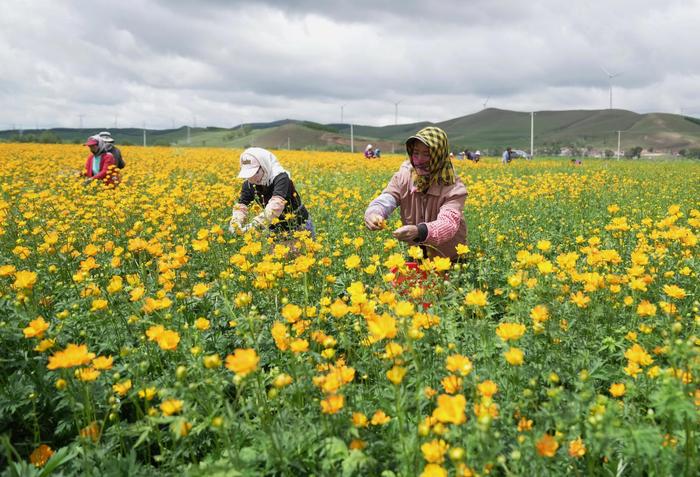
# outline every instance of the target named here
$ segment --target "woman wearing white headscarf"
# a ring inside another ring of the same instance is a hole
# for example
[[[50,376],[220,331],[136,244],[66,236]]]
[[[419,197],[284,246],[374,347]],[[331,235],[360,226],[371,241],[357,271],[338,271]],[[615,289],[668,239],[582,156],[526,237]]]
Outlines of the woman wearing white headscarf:
[[[240,157],[240,171],[238,178],[244,179],[239,198],[233,208],[229,231],[234,232],[238,229],[244,231],[254,227],[266,227],[275,232],[290,232],[304,229],[314,233],[313,226],[307,210],[304,206],[288,171],[286,171],[271,152],[262,148],[252,147],[245,150]],[[253,202],[257,202],[264,208],[263,212],[252,219],[249,223],[244,225],[248,214],[248,206]]]

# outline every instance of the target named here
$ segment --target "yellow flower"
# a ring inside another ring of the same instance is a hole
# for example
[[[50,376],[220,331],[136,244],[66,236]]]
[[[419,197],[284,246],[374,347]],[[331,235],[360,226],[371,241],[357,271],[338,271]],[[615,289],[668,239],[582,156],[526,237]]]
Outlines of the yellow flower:
[[[143,297],[145,293],[145,289],[142,287],[137,287],[130,291],[130,300],[131,302],[135,302],[139,300]]]
[[[220,367],[222,363],[221,360],[220,356],[217,354],[211,354],[213,355],[208,355],[203,357],[203,363],[206,369],[211,369]]]
[[[23,270],[15,273],[15,281],[13,285],[14,288],[20,290],[28,290],[33,288],[37,281],[37,274],[34,272]]]
[[[466,398],[460,394],[453,396],[442,394],[437,398],[437,407],[433,412],[433,417],[440,422],[445,423],[461,424],[467,421],[465,412],[466,404]]]
[[[446,362],[446,369],[454,373],[458,373],[462,376],[467,376],[473,369],[473,365],[471,361],[468,357],[459,354],[455,354],[447,357]]]
[[[121,276],[116,275],[112,277],[107,287],[107,289],[108,293],[113,294],[119,292],[123,287],[123,280]]]
[[[408,370],[404,367],[399,366],[395,366],[386,372],[387,377],[394,385],[399,385],[402,381],[407,371]]]
[[[455,375],[449,375],[442,379],[441,383],[444,389],[447,394],[455,394],[461,390],[462,385],[463,381],[462,378]]]
[[[486,306],[488,302],[487,297],[488,293],[480,290],[473,290],[468,292],[465,298],[465,304],[471,306],[482,307]]]
[[[349,312],[349,308],[341,299],[336,299],[334,303],[330,307],[330,312],[333,317],[338,318],[345,316]]]
[[[95,312],[95,311],[99,311],[107,309],[108,305],[108,301],[103,299],[96,299],[92,301],[92,306],[90,311]]]
[[[395,337],[397,333],[396,319],[385,313],[380,316],[374,315],[367,317],[367,326],[370,337],[370,342],[376,342],[386,338],[391,339]]]
[[[237,375],[243,377],[256,370],[259,362],[259,358],[255,350],[251,348],[245,349],[239,349],[241,348],[235,350],[233,355],[228,355],[226,358],[226,367]]]
[[[586,453],[586,447],[584,443],[580,437],[576,439],[571,441],[570,441],[568,449],[569,456],[575,458],[579,458],[583,457]]]
[[[676,285],[664,285],[663,289],[665,294],[670,297],[676,299],[684,299],[687,295],[686,291],[682,288],[681,288]]]
[[[419,477],[448,477],[448,471],[438,464],[429,463],[425,467],[423,471]]]
[[[387,424],[391,419],[390,417],[386,415],[384,411],[380,410],[379,410],[374,413],[374,414],[371,419],[370,423],[374,426]]]
[[[440,439],[435,439],[431,441],[421,445],[421,451],[425,460],[430,463],[434,463],[439,464],[444,462],[444,458],[449,448],[449,446],[444,440]]]
[[[354,254],[345,259],[345,267],[349,270],[357,268],[360,264],[361,260],[359,256],[355,254]]]
[[[210,287],[205,284],[201,283],[198,283],[193,286],[192,293],[192,295],[199,298],[203,297],[208,291]]]
[[[293,378],[290,375],[283,373],[274,378],[273,385],[276,388],[280,389],[287,386],[293,382]]]
[[[497,384],[490,380],[486,380],[477,385],[478,390],[480,395],[486,398],[490,398],[498,392],[498,388]]]
[[[456,246],[456,250],[457,254],[461,256],[466,254],[469,253],[470,250],[468,246],[463,244],[459,244]]]
[[[75,375],[79,380],[87,382],[96,380],[101,373],[97,369],[93,368],[80,368],[75,371]]]
[[[385,348],[385,353],[383,357],[387,359],[394,359],[401,355],[404,351],[402,346],[398,343],[392,341],[387,344]]]
[[[536,442],[536,448],[537,452],[540,456],[549,458],[554,457],[559,446],[556,440],[549,434],[545,434]]]
[[[132,387],[132,382],[129,378],[118,383],[113,385],[112,387],[115,393],[116,393],[120,396],[125,396]]]
[[[657,306],[652,303],[646,300],[642,300],[638,306],[636,311],[639,316],[646,317],[656,316]]]
[[[92,360],[92,365],[95,369],[100,370],[107,370],[112,368],[113,364],[113,356],[98,356]]]
[[[549,313],[548,309],[546,305],[537,305],[531,310],[530,315],[531,319],[536,323],[541,323],[547,321],[549,318]]]
[[[519,339],[525,334],[526,328],[523,324],[517,323],[500,323],[496,329],[496,334],[504,341],[515,341]]]
[[[515,366],[519,366],[523,364],[524,358],[523,360],[524,355],[522,350],[518,348],[514,347],[507,350],[504,354],[506,361],[511,365]]]
[[[623,397],[626,391],[626,387],[624,383],[614,383],[610,386],[609,390],[610,394],[614,397]]]
[[[43,352],[51,348],[55,345],[55,339],[44,339],[39,342],[39,344],[33,349],[38,352]]]
[[[157,336],[156,340],[158,345],[162,349],[171,351],[176,349],[180,340],[180,336],[177,332],[170,330],[165,330]]]
[[[29,323],[28,327],[24,328],[23,331],[25,338],[42,338],[44,334],[49,328],[49,323],[46,322],[43,317],[39,316],[39,317],[33,320]]]
[[[539,240],[536,246],[538,250],[545,251],[545,252],[551,249],[551,242],[548,240]]]
[[[334,394],[327,397],[320,402],[323,414],[335,414],[341,410],[344,406],[344,397],[338,394]]]
[[[200,317],[195,320],[195,321],[194,325],[197,330],[203,331],[208,330],[210,327],[210,322],[207,318]]]
[[[61,368],[68,368],[85,365],[89,364],[96,354],[88,352],[88,349],[86,345],[69,344],[64,350],[56,352],[49,359],[47,366],[48,370],[53,370]]]
[[[309,342],[305,339],[295,339],[293,340],[292,340],[289,346],[290,346],[290,350],[294,353],[300,353],[308,351],[309,347]]]
[[[282,316],[290,323],[294,323],[298,321],[301,316],[303,311],[301,307],[290,303],[284,306],[281,312]]]
[[[47,444],[42,444],[33,451],[30,455],[29,459],[30,463],[39,468],[44,466],[54,453],[54,451]]]
[[[354,412],[352,415],[352,422],[354,427],[361,428],[367,427],[369,424],[367,416],[363,413],[359,412]]]
[[[394,311],[398,317],[411,317],[415,312],[414,304],[406,301],[399,301],[394,307]]]
[[[138,391],[138,396],[143,399],[150,401],[155,397],[156,393],[157,393],[156,388],[152,387],[142,389]]]
[[[165,416],[169,416],[180,413],[183,408],[183,401],[176,399],[169,399],[162,402],[159,407]]]

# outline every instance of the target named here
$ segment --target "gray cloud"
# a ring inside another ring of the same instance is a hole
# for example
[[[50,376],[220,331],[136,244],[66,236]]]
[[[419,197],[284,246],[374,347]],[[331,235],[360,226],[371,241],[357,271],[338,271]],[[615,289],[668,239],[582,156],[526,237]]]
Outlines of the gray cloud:
[[[399,101],[399,122],[437,121],[476,112],[488,96],[488,106],[519,110],[596,109],[608,107],[608,79],[602,68],[621,74],[612,80],[615,107],[637,111],[700,112],[696,91],[700,70],[700,59],[690,47],[700,39],[694,21],[700,17],[700,1],[615,0],[610,2],[504,1],[445,1],[438,4],[421,1],[239,1],[205,0],[200,2],[155,0],[92,1],[7,0],[0,22],[0,102],[0,127],[77,126],[80,114],[89,126],[133,126],[164,127],[187,124],[230,126],[241,123],[294,117],[322,122],[338,122],[342,104],[346,121],[376,125],[394,123],[395,102]]]

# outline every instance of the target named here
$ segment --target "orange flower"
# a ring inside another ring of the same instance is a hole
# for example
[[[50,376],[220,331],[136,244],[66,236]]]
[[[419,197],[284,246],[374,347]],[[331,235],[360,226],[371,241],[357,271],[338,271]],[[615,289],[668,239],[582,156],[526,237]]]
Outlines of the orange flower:
[[[344,396],[338,394],[334,394],[336,395],[331,395],[321,401],[322,412],[325,414],[335,414],[341,410],[344,406]]]
[[[454,373],[458,373],[462,376],[467,376],[473,369],[473,365],[471,361],[468,357],[458,354],[447,357],[446,362],[446,369]]]
[[[381,410],[377,410],[374,414],[371,419],[370,423],[373,425],[382,425],[387,424],[392,419]]]
[[[259,362],[259,358],[255,350],[251,348],[246,349],[236,349],[233,355],[228,355],[226,358],[226,367],[237,375],[243,377],[256,370]]]
[[[29,459],[30,463],[39,468],[44,466],[54,453],[54,452],[47,444],[42,444],[32,452]]]
[[[451,394],[455,394],[461,390],[463,379],[455,375],[449,375],[442,379],[441,383],[446,393]]]
[[[554,457],[559,446],[557,442],[552,436],[548,434],[544,434],[536,443],[536,448],[537,452],[540,456],[549,458]]]
[[[22,330],[26,339],[32,338],[41,338],[49,327],[49,323],[46,322],[43,317],[39,316],[39,317],[31,321],[27,327]]]
[[[576,458],[580,458],[584,456],[586,452],[586,447],[584,443],[580,437],[576,439],[571,441],[570,441],[568,449],[569,456]]]
[[[89,364],[91,360],[95,357],[95,353],[89,353],[86,345],[69,344],[64,350],[58,351],[51,356],[47,365],[48,370],[53,370],[61,368],[68,368],[85,365]]]
[[[614,383],[610,386],[609,390],[610,394],[614,397],[623,397],[626,391],[626,387],[624,383]]]

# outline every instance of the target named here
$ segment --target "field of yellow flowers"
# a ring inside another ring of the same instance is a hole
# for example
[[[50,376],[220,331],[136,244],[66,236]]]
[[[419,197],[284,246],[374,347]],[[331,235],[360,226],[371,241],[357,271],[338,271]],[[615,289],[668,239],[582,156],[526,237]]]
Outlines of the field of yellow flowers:
[[[3,476],[63,474],[86,475],[377,475],[388,476],[555,475],[698,475],[700,458],[700,311],[700,164],[696,162],[588,161],[574,168],[568,161],[541,159],[504,166],[490,158],[478,164],[454,162],[470,194],[465,209],[470,246],[460,249],[462,264],[441,260],[419,262],[427,277],[407,270],[406,261],[417,259],[420,251],[392,239],[390,231],[368,232],[363,225],[364,208],[386,183],[403,159],[395,155],[371,162],[351,154],[277,151],[278,158],[289,170],[314,221],[317,235],[299,234],[293,242],[275,243],[263,233],[229,234],[228,219],[239,190],[237,150],[124,147],[126,167],[119,187],[84,186],[78,176],[88,151],[81,146],[1,144],[0,151],[0,467]]]

